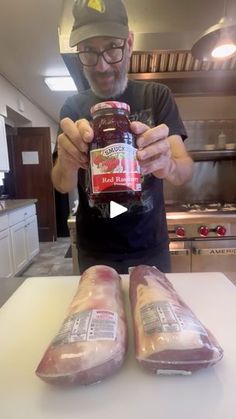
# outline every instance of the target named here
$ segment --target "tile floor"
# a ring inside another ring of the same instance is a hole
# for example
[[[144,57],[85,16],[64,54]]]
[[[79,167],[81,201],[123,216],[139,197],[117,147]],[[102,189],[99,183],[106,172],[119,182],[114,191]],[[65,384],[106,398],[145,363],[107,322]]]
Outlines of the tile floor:
[[[56,242],[52,242],[40,243],[40,252],[33,260],[30,266],[27,267],[21,274],[16,277],[8,278],[0,278],[0,308],[7,300],[24,281],[27,278],[35,276],[58,276],[62,275],[65,276],[69,275],[73,275],[72,260],[71,258],[66,258],[64,257],[70,245],[70,238],[59,238]]]
[[[73,275],[72,259],[64,257],[70,245],[70,238],[58,238],[57,242],[50,242],[40,243],[40,252],[34,259],[32,263],[26,270],[22,272],[21,277],[41,276],[52,276],[69,275]]]

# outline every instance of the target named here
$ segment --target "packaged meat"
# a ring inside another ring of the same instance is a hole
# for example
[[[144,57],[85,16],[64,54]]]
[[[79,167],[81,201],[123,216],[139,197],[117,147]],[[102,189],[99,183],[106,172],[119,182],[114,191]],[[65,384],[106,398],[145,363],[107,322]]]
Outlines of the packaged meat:
[[[108,266],[98,265],[90,268],[85,271],[81,277],[77,291],[69,307],[67,315],[63,324],[58,333],[49,346],[37,368],[36,373],[41,379],[49,383],[62,384],[88,384],[98,382],[116,372],[122,366],[127,348],[127,326],[124,308],[120,277],[116,271]]]
[[[219,344],[210,331],[205,328],[192,311],[183,301],[165,275],[156,268],[149,266],[141,265],[134,268],[130,275],[130,299],[132,312],[134,332],[136,357],[137,361],[150,372],[158,374],[189,374],[198,369],[212,365],[219,361],[223,355],[223,351]]]

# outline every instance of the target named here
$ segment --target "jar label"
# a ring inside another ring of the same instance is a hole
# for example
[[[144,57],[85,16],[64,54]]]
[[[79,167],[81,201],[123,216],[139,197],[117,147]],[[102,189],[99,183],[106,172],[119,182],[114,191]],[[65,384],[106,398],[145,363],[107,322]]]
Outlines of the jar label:
[[[141,181],[140,166],[136,157],[137,149],[131,145],[120,143],[115,143],[104,148],[96,149],[90,151],[91,176],[92,180],[92,189],[94,194],[99,193],[112,192],[141,191]]]

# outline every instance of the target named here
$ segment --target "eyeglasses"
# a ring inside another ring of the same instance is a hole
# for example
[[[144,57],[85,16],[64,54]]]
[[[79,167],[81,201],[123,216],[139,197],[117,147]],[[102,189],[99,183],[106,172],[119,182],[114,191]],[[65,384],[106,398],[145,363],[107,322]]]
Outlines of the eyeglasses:
[[[105,49],[104,50],[99,52],[93,51],[80,51],[78,52],[78,56],[82,65],[84,66],[91,67],[96,66],[98,63],[99,57],[102,56],[106,63],[111,64],[115,64],[122,61],[123,59],[124,54],[125,40],[123,46],[116,46]]]

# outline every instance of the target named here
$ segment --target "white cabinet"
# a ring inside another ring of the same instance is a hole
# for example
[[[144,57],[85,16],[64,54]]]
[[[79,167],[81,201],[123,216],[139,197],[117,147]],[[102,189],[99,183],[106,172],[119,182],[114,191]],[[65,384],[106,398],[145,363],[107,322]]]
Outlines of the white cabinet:
[[[28,260],[31,260],[35,255],[39,253],[39,247],[38,228],[36,215],[33,216],[27,219],[26,232],[26,244],[27,250]]]
[[[0,277],[4,278],[8,278],[12,276],[13,276],[14,273],[13,268],[11,242],[9,229],[8,228],[0,232]]]
[[[7,142],[5,126],[5,121],[3,117],[3,116],[0,115],[0,171],[7,172],[9,171],[9,162],[8,153]]]
[[[26,243],[26,236],[25,229],[26,231],[26,226],[24,221],[22,221],[11,227],[11,232],[12,246],[13,254],[14,272],[16,273],[22,270],[27,263],[28,259]]]
[[[9,215],[9,222],[11,234],[13,257],[14,273],[16,274],[22,270],[39,251],[39,242],[38,233],[37,218],[35,212],[35,205],[28,206],[30,207],[21,208],[11,212]]]
[[[39,253],[39,247],[38,228],[35,204],[13,210],[6,214],[0,214],[0,277],[10,277],[16,275],[28,265],[35,255]]]

